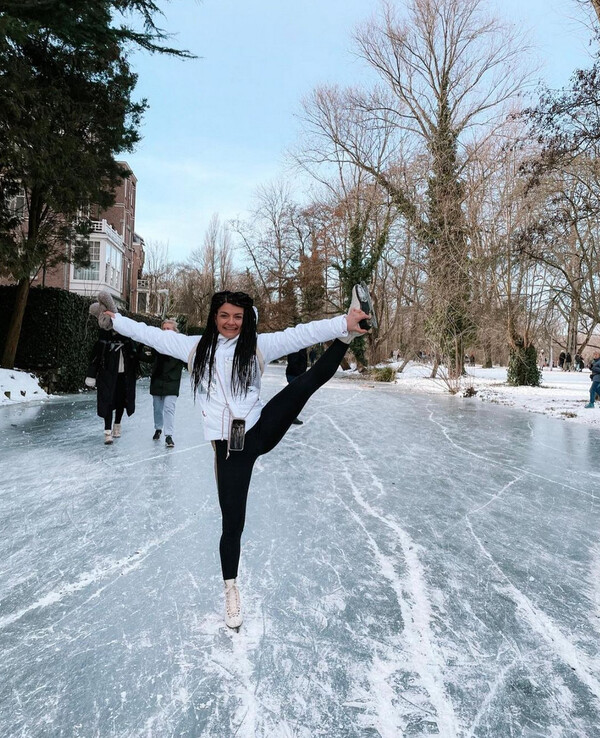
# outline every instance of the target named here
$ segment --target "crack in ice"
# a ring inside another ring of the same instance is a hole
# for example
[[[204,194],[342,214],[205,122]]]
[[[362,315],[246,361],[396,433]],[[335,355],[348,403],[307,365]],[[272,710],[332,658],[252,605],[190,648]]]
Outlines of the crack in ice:
[[[440,735],[452,738],[458,735],[457,721],[451,700],[445,688],[443,674],[439,666],[442,659],[435,646],[430,624],[431,620],[431,609],[427,594],[423,569],[417,553],[417,546],[408,533],[394,521],[379,513],[365,500],[356,487],[349,472],[344,471],[356,502],[372,517],[378,520],[388,527],[398,536],[409,573],[407,581],[403,583],[401,579],[396,573],[390,559],[384,555],[358,515],[352,513],[367,536],[378,560],[383,574],[391,583],[403,616],[405,633],[412,648],[414,668],[419,675],[435,708],[439,724]],[[374,486],[384,493],[383,484],[370,468],[362,451],[352,438],[339,427],[331,417],[326,416],[334,427],[348,442],[363,461],[371,476]],[[411,596],[412,606],[406,601],[406,591]],[[424,665],[429,665],[430,669],[425,669]]]
[[[84,573],[74,582],[63,585],[60,589],[49,592],[31,604],[11,614],[0,617],[0,630],[16,622],[29,613],[38,610],[57,604],[67,597],[82,591],[91,585],[114,574],[125,575],[137,569],[145,559],[166,542],[189,526],[190,522],[179,526],[166,535],[152,541],[144,548],[127,558],[108,562],[104,565]],[[95,591],[89,599],[96,598],[109,586],[113,583],[114,579],[106,585]]]

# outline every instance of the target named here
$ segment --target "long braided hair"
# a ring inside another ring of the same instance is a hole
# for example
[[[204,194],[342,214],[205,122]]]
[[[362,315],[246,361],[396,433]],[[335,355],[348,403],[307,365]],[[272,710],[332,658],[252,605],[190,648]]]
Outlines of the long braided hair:
[[[256,334],[257,322],[252,299],[248,294],[241,292],[222,291],[214,294],[212,300],[205,330],[196,350],[192,373],[192,383],[195,394],[199,385],[204,381],[209,395],[214,369],[214,358],[219,334],[216,324],[216,316],[220,308],[226,303],[242,308],[244,312],[242,327],[237,339],[232,368],[231,387],[232,395],[246,394],[256,375],[256,347],[257,341]]]

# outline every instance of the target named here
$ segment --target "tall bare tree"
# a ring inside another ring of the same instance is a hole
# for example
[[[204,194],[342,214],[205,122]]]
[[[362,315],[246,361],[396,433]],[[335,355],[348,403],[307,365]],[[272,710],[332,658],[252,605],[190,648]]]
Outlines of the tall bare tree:
[[[147,309],[149,313],[164,315],[168,312],[173,289],[175,268],[173,263],[169,261],[169,246],[167,242],[161,241],[147,240],[144,247],[145,257],[142,278],[148,281],[148,302]]]
[[[298,267],[304,236],[299,228],[299,207],[293,200],[289,183],[282,180],[260,186],[256,193],[256,204],[248,222],[237,222],[232,226],[252,267],[253,273],[260,286],[259,291],[263,308],[262,320],[272,329],[282,329],[297,323],[299,319],[299,308],[297,290],[297,279]]]
[[[482,0],[410,0],[405,17],[399,17],[392,3],[384,4],[381,17],[357,33],[358,52],[379,77],[380,85],[367,93],[359,90],[317,90],[305,106],[305,115],[314,134],[319,138],[323,161],[329,161],[340,152],[388,192],[395,206],[427,251],[427,298],[430,331],[455,375],[462,372],[465,341],[472,331],[468,308],[471,291],[468,268],[468,251],[464,217],[463,171],[468,155],[476,155],[482,131],[488,133],[521,88],[526,74],[518,68],[522,45],[515,32],[485,15]],[[417,157],[426,155],[426,176],[412,192],[405,185],[406,167]]]
[[[199,326],[203,325],[208,315],[210,302],[213,293],[225,289],[235,289],[237,277],[233,268],[233,247],[229,226],[220,222],[219,214],[213,214],[204,234],[202,245],[193,251],[186,263],[179,266],[177,277],[177,285],[174,291],[174,305],[179,312],[186,315],[191,325]]]

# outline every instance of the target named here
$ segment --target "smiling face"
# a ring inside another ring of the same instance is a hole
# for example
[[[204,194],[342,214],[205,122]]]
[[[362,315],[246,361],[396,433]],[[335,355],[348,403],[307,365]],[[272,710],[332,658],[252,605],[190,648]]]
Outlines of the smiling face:
[[[224,303],[217,311],[215,318],[216,326],[219,333],[228,339],[234,338],[238,336],[241,330],[244,316],[244,309],[229,303]]]

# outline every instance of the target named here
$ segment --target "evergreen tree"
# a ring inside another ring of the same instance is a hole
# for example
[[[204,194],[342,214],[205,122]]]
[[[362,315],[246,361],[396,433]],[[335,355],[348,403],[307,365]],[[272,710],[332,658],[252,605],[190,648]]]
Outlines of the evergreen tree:
[[[526,345],[521,336],[514,336],[510,350],[509,361],[507,373],[507,383],[512,386],[531,386],[536,387],[541,385],[541,372],[537,364],[537,352],[535,348],[532,344]]]
[[[349,229],[350,249],[346,263],[333,265],[339,273],[341,284],[347,308],[350,304],[353,286],[362,282],[368,284],[372,282],[376,268],[389,237],[390,217],[389,210],[385,218],[384,225],[372,244],[366,238],[373,208],[370,203],[365,209],[364,213],[358,211],[351,223]],[[361,336],[354,339],[351,343],[351,348],[358,362],[363,365],[367,364],[365,337]]]
[[[2,366],[13,366],[30,284],[37,271],[68,259],[85,263],[90,222],[85,215],[92,204],[106,209],[113,200],[113,189],[125,172],[115,161],[115,156],[131,150],[139,138],[138,128],[146,103],[132,99],[136,78],[129,66],[125,52],[133,43],[153,51],[190,56],[160,44],[168,37],[152,21],[159,8],[149,0],[93,0],[83,3],[72,0],[0,0],[0,272],[18,282],[17,298],[2,358]],[[145,29],[141,32],[123,24],[115,25],[113,15],[130,12],[142,16]]]

